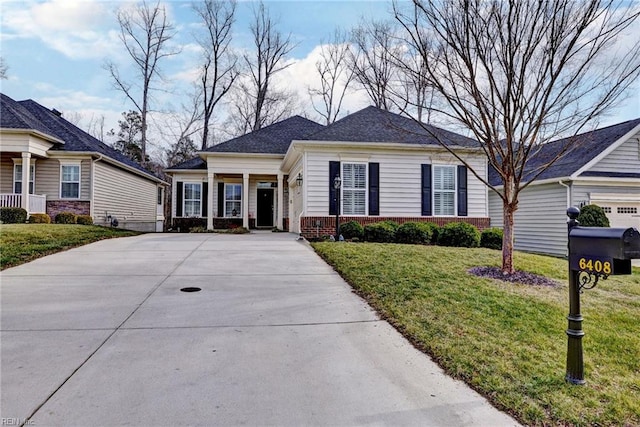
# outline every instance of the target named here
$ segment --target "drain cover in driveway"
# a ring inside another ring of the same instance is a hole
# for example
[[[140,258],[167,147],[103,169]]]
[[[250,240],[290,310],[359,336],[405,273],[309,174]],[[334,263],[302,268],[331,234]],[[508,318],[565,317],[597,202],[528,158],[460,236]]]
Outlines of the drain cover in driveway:
[[[180,289],[180,291],[185,292],[197,292],[201,291],[201,288],[197,287],[187,287]]]

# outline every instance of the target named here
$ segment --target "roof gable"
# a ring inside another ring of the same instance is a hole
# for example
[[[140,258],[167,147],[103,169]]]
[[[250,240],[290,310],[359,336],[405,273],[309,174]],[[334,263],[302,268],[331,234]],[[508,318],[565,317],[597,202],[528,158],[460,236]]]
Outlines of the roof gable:
[[[562,157],[535,179],[542,180],[569,177],[579,172],[586,166],[606,154],[610,149],[615,148],[614,144],[625,142],[621,139],[640,125],[640,118],[637,119],[628,121],[550,142],[541,147],[539,151],[529,159],[526,166],[523,181],[525,182],[533,177],[536,171],[553,158],[568,145],[572,145]],[[491,185],[501,185],[501,180],[496,171],[491,168],[489,176]]]
[[[150,178],[156,180],[160,179],[136,162],[82,130],[65,119],[60,115],[55,113],[32,100],[15,101],[2,93],[0,100],[2,115],[2,128],[34,130],[47,134],[65,142],[63,143],[56,142],[50,151],[79,152],[95,152],[139,171]],[[5,110],[9,116],[5,118]]]
[[[325,141],[339,141],[359,143],[395,143],[425,145],[440,145],[438,139],[447,145],[468,148],[479,148],[479,144],[473,139],[427,124],[419,123],[412,119],[371,106],[349,115],[319,131],[304,138],[304,140]]]

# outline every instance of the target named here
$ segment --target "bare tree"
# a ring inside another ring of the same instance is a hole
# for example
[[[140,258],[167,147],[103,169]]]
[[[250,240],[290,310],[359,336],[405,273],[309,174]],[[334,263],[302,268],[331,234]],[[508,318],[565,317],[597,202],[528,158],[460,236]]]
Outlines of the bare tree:
[[[0,56],[0,80],[4,80],[8,79],[8,69],[9,69],[8,65],[2,56],[1,58]]]
[[[479,2],[464,0],[413,0],[411,7],[405,10],[398,2],[394,4],[395,17],[405,30],[405,35],[418,50],[427,65],[425,70],[430,83],[446,104],[439,112],[468,128],[486,154],[489,164],[501,176],[502,190],[491,186],[481,171],[476,171],[456,152],[448,148],[469,170],[502,198],[504,227],[502,271],[506,274],[513,272],[513,222],[520,192],[573,147],[567,144],[533,171],[526,168],[528,162],[545,143],[560,136],[571,136],[592,125],[597,117],[614,107],[640,73],[640,43],[636,35],[628,50],[615,44],[638,18],[640,11],[622,0],[514,0]]]
[[[209,144],[209,126],[215,108],[229,91],[238,76],[236,64],[236,59],[232,54],[229,47],[232,37],[231,31],[234,21],[236,6],[236,0],[208,0],[201,3],[194,3],[193,8],[200,17],[204,25],[204,36],[196,37],[203,50],[203,61],[201,65],[200,86],[202,92],[203,126],[201,149],[205,150]]]
[[[120,29],[119,37],[132,61],[137,74],[137,79],[128,80],[121,76],[118,66],[113,61],[106,61],[104,67],[110,74],[115,88],[123,93],[130,100],[141,115],[141,158],[144,166],[146,162],[148,120],[147,115],[150,110],[150,94],[155,89],[152,85],[155,80],[161,78],[159,64],[162,59],[180,53],[179,49],[171,47],[168,43],[175,34],[173,25],[167,21],[166,9],[157,2],[153,7],[145,1],[131,8],[123,7],[116,13]]]
[[[320,89],[314,89],[310,88],[308,90],[314,110],[321,116],[327,125],[333,123],[339,115],[344,98],[354,78],[354,70],[348,65],[350,47],[348,43],[346,34],[336,29],[331,40],[326,44],[321,45],[321,56],[320,60],[316,62],[316,67],[320,80]],[[316,106],[314,98],[321,98],[321,107]]]
[[[401,47],[396,40],[394,27],[391,22],[375,21],[362,23],[352,30],[351,38],[354,48],[350,52],[350,68],[354,71],[355,79],[365,90],[376,107],[390,111],[395,105],[391,98],[393,93],[392,86],[397,79],[394,59],[401,56]]]
[[[242,80],[236,94],[233,108],[246,123],[236,127],[254,131],[278,120],[286,108],[288,91],[276,90],[273,86],[273,79],[275,75],[292,64],[285,62],[286,57],[295,46],[290,39],[290,35],[285,37],[276,29],[276,22],[272,20],[264,4],[260,2],[253,10],[253,20],[250,26],[250,31],[253,38],[253,50],[246,52],[242,57],[246,72],[246,76]]]

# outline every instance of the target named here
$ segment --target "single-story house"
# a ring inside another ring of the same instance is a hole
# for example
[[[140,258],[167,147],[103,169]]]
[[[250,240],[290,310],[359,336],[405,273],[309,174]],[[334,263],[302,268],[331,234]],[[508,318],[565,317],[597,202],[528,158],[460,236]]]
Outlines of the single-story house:
[[[551,158],[569,143],[573,146],[569,151],[520,193],[518,208],[514,218],[514,249],[563,256],[567,253],[567,222],[566,209],[571,206],[581,207],[593,203],[603,208],[612,227],[634,227],[640,230],[640,118],[575,136],[548,143],[528,162],[525,172],[534,170]],[[489,197],[489,210],[492,226],[503,227],[502,200],[491,190]],[[491,169],[489,182],[501,189],[499,176]]]
[[[167,169],[167,173],[173,176],[173,209],[174,226],[195,221],[209,229],[223,227],[234,222],[247,228],[260,227],[285,229],[310,237],[335,233],[335,215],[339,214],[341,222],[355,220],[365,224],[389,219],[402,223],[408,221],[431,221],[441,225],[453,221],[466,221],[482,229],[489,225],[487,188],[482,182],[436,141],[432,133],[438,135],[485,179],[488,173],[486,157],[477,142],[464,136],[433,127],[428,132],[412,120],[374,107],[368,107],[327,126],[296,116],[248,134],[211,147],[198,153],[198,157]],[[334,189],[334,178],[341,176],[341,189]]]
[[[91,216],[96,225],[110,225],[116,218],[121,228],[143,231],[162,231],[164,219],[163,192],[168,184],[163,181],[133,161],[77,127],[63,118],[60,112],[46,108],[32,100],[16,101],[4,94],[0,94],[0,207],[22,207],[29,213],[48,213],[53,220],[57,214],[64,211]]]

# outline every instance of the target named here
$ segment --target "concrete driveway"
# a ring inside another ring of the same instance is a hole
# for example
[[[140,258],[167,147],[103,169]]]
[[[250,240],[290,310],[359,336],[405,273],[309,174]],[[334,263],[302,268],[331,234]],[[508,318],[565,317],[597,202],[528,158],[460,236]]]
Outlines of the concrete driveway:
[[[3,425],[65,426],[256,425],[440,425],[444,426],[513,425],[517,422],[490,406],[486,400],[461,383],[448,378],[429,358],[416,350],[351,291],[350,287],[304,243],[287,233],[254,233],[247,235],[190,234],[154,234],[104,241],[50,256],[1,272],[1,416]],[[200,287],[201,292],[180,292],[183,287]]]

